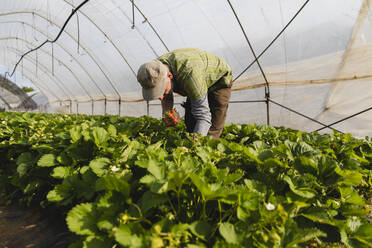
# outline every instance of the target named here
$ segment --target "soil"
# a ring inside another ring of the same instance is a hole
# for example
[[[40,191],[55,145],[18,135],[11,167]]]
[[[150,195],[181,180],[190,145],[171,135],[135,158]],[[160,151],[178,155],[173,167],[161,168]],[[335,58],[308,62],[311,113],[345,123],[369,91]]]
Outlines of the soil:
[[[71,234],[68,230],[62,217],[45,209],[37,208],[24,208],[13,206],[0,206],[0,248],[66,248],[69,246],[71,239]]]

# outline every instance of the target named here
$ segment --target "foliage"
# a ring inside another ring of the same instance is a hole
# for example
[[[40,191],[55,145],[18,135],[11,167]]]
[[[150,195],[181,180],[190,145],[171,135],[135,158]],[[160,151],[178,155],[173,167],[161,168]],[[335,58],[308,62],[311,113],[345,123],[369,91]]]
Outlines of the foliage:
[[[31,87],[24,86],[23,88],[22,86],[22,90],[26,93],[32,92],[35,90]]]
[[[163,127],[161,121],[147,117],[135,118],[111,116],[56,115],[23,113],[0,113],[0,188],[2,199],[9,203],[17,201],[23,204],[38,204],[59,209],[65,214],[68,227],[79,238],[71,247],[250,247],[316,247],[335,242],[345,247],[372,247],[372,225],[365,219],[369,211],[367,202],[370,195],[372,182],[372,142],[371,138],[355,139],[351,135],[307,133],[280,127],[249,125],[227,125],[222,137],[217,141],[205,136],[196,140],[185,132],[184,122],[174,127]]]

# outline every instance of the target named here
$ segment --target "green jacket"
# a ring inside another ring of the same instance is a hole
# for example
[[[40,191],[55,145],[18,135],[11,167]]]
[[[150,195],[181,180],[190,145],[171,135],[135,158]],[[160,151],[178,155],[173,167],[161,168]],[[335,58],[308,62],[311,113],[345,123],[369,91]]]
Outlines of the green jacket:
[[[172,51],[158,58],[162,63],[168,65],[170,71],[173,75],[174,83],[173,91],[181,95],[190,97],[191,101],[200,99],[206,95],[209,92],[222,88],[231,87],[232,77],[232,70],[226,62],[220,58],[204,50],[195,48],[180,48]]]

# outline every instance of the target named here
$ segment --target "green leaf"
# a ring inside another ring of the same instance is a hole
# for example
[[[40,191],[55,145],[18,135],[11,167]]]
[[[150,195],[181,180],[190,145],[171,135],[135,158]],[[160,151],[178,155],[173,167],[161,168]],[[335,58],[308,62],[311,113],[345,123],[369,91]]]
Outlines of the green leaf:
[[[56,158],[54,154],[46,154],[42,156],[39,160],[37,164],[39,165],[37,166],[44,167],[52,167],[56,165],[57,163]]]
[[[267,149],[265,150],[261,150],[263,151],[259,153],[258,158],[259,159],[262,161],[264,161],[268,159],[273,159],[274,157],[274,155],[272,151],[271,150],[267,150]]]
[[[66,152],[62,152],[57,158],[57,161],[62,165],[67,166],[72,165],[72,161],[70,157],[68,156]]]
[[[28,152],[24,153],[22,153],[17,159],[16,164],[18,165],[17,170],[18,173],[20,177],[24,176],[27,172],[30,167],[34,164],[34,160],[32,154]]]
[[[230,223],[226,222],[224,223],[222,223],[219,228],[219,231],[222,237],[230,244],[237,244],[239,243],[238,236],[235,231],[234,225]]]
[[[157,194],[150,191],[147,191],[142,197],[139,205],[142,210],[143,213],[145,214],[148,210],[166,202],[167,202],[167,196],[162,194]]]
[[[111,231],[114,227],[114,225],[111,221],[107,220],[102,220],[97,222],[97,227],[101,230]]]
[[[109,134],[108,133],[104,128],[100,127],[93,127],[92,130],[92,134],[94,143],[96,144],[98,148],[101,148],[105,146],[109,138]]]
[[[363,206],[351,204],[342,204],[340,208],[342,215],[347,216],[358,216],[364,218],[365,218],[366,214],[367,214],[366,211],[363,207]]]
[[[365,205],[365,201],[352,186],[340,186],[339,188],[341,196],[342,201],[346,203],[354,204],[359,205]]]
[[[361,184],[363,180],[363,175],[357,171],[351,170],[342,170],[339,168],[338,167],[335,171],[336,173],[343,177],[341,178],[343,179],[339,180],[338,184],[341,185],[357,186]]]
[[[300,214],[301,215],[315,222],[323,224],[328,224],[333,226],[337,226],[332,217],[336,215],[337,215],[338,212],[336,211],[326,211],[325,209],[321,208],[309,208],[311,209],[307,209],[304,213]]]
[[[20,177],[22,177],[27,174],[27,172],[30,167],[30,165],[22,163],[23,164],[21,164],[17,167],[17,171]]]
[[[291,191],[296,194],[302,197],[307,198],[313,198],[318,193],[314,190],[309,188],[296,188],[292,181],[288,176],[284,176],[283,180],[288,183],[289,186]]]
[[[205,241],[208,240],[209,236],[210,235],[212,230],[212,226],[208,223],[204,221],[195,221],[190,225],[190,229],[193,234],[198,237]]]
[[[164,179],[165,175],[165,167],[160,165],[160,163],[156,161],[151,159],[148,164],[147,170],[158,180],[160,180]]]
[[[108,132],[112,137],[116,137],[117,135],[117,130],[115,126],[111,124],[108,126]]]
[[[295,159],[295,165],[297,170],[302,173],[310,173],[316,176],[318,173],[318,167],[316,163],[313,159],[308,157],[301,156]]]
[[[62,185],[58,185],[52,190],[48,192],[47,197],[48,201],[53,202],[60,202],[70,197],[71,195],[70,191],[70,187],[63,184]]]
[[[97,213],[95,208],[93,204],[91,203],[84,203],[76,206],[71,210],[68,212],[66,220],[68,226],[71,231],[77,234],[82,235],[95,236],[96,232],[98,231],[96,226],[97,220]]]
[[[318,229],[314,228],[308,229],[303,229],[295,228],[297,229],[292,229],[292,232],[288,233],[290,234],[285,237],[285,247],[287,248],[294,247],[298,247],[297,244],[303,243],[311,240],[315,238],[326,237],[326,233],[323,232]]]
[[[237,212],[237,216],[240,220],[244,221],[251,216],[251,212],[254,211],[258,210],[260,199],[258,195],[252,192],[241,192],[239,195],[238,205]]]
[[[368,223],[369,224],[364,224],[359,227],[355,234],[355,236],[359,237],[361,239],[367,241],[370,245],[372,242],[372,224]]]
[[[103,180],[104,186],[106,190],[115,191],[121,193],[123,196],[128,197],[130,192],[130,185],[122,178],[118,177],[115,175],[107,175],[103,177]]]
[[[60,179],[66,178],[68,176],[72,174],[73,170],[73,168],[69,167],[55,167],[53,170],[53,172],[51,174],[52,177]]]
[[[72,143],[74,143],[80,140],[82,136],[82,130],[81,126],[76,126],[71,129],[70,130],[70,134]]]
[[[123,224],[119,226],[119,227],[115,232],[114,237],[115,235],[115,240],[121,245],[125,247],[136,248],[144,247],[143,240],[138,236],[132,233],[131,229],[130,229],[129,225],[125,225]]]
[[[140,179],[140,182],[149,186],[152,186],[150,185],[156,182],[156,178],[154,176],[150,175],[146,175]]]
[[[96,175],[101,177],[102,176],[107,173],[109,168],[108,167],[111,163],[110,159],[103,157],[105,158],[99,158],[91,161],[89,165],[92,170]]]
[[[83,243],[83,247],[81,248],[111,248],[112,246],[111,242],[108,240],[104,238],[97,236],[90,236],[86,238],[86,239]]]

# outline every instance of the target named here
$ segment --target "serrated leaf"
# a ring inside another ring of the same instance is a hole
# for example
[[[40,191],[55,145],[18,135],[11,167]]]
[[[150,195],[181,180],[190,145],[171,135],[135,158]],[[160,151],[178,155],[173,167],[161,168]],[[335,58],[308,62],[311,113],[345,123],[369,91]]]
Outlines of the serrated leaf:
[[[24,152],[26,153],[23,153],[17,158],[16,163],[18,165],[32,165],[33,163],[33,159],[34,161],[32,154],[28,152]]]
[[[71,210],[68,212],[66,220],[68,226],[71,231],[77,234],[82,235],[95,236],[96,232],[98,231],[96,226],[97,220],[97,213],[95,208],[93,204],[91,203],[84,203],[76,206]]]
[[[24,163],[20,163],[22,164],[18,165],[17,170],[17,172],[21,178],[22,177],[25,175],[26,175],[27,172],[30,167],[30,165]]]
[[[90,236],[86,238],[86,239],[83,243],[83,247],[81,248],[111,248],[112,246],[111,242],[105,239],[98,236]]]
[[[315,238],[326,237],[326,233],[323,232],[318,229],[314,228],[308,229],[303,229],[295,228],[297,229],[293,229],[291,233],[285,237],[285,247],[298,247],[295,245],[306,242]]]
[[[114,236],[115,236],[115,240],[121,245],[125,247],[137,248],[144,247],[144,245],[142,239],[138,236],[134,234],[132,234],[132,232],[129,226],[127,225],[122,224],[116,230]]]
[[[232,223],[224,222],[226,223],[222,223],[219,228],[219,231],[222,237],[230,244],[237,244],[239,243],[238,236],[236,233],[234,226],[234,225],[230,224]]]
[[[115,191],[121,193],[123,196],[128,197],[130,192],[130,186],[126,181],[121,178],[117,177],[114,175],[105,175],[107,176],[103,177],[103,183],[106,190]]]
[[[343,177],[342,178],[338,183],[340,185],[357,186],[361,184],[363,180],[363,176],[360,172],[356,171],[348,170],[342,170],[339,168],[338,167],[335,171],[336,173]]]
[[[68,166],[72,164],[72,161],[70,157],[69,158],[66,152],[62,152],[57,158],[57,160],[61,165]]]
[[[161,164],[154,160],[149,160],[149,163],[147,168],[150,173],[158,180],[160,180],[164,179],[165,175],[165,167],[163,166],[161,166]]]
[[[107,220],[102,220],[97,222],[97,226],[100,230],[104,230],[109,231],[113,229],[114,227],[114,225],[111,221]]]
[[[46,154],[42,156],[39,160],[37,164],[39,165],[37,166],[44,167],[52,167],[56,165],[57,163],[56,158],[54,154]]]
[[[52,177],[60,179],[66,178],[67,176],[71,175],[73,169],[70,167],[55,167],[53,170],[53,172],[51,174]]]
[[[108,167],[111,163],[110,159],[106,158],[97,158],[99,159],[92,160],[89,165],[92,170],[96,175],[101,177],[102,176],[107,173],[109,168]]]
[[[150,185],[156,181],[156,178],[154,176],[150,175],[146,175],[140,179],[140,182],[144,184]]]
[[[190,225],[190,229],[193,234],[201,239],[206,241],[211,233],[212,230],[212,226],[208,223],[204,221],[195,221]]]
[[[283,180],[288,183],[289,186],[292,192],[302,197],[307,198],[313,198],[316,194],[317,192],[315,190],[308,188],[296,188],[296,186],[295,186],[289,176],[284,176]]]
[[[82,136],[82,130],[81,126],[76,126],[71,129],[70,130],[70,134],[72,143],[74,143],[80,140]]]
[[[68,186],[61,184],[63,185],[59,185],[55,186],[55,188],[48,193],[47,196],[48,201],[53,202],[60,202],[64,200],[69,197],[70,197],[70,189]]]
[[[111,124],[108,126],[107,132],[108,130],[108,132],[112,137],[116,137],[117,135],[117,130],[115,126]]]
[[[148,191],[142,196],[142,197],[140,201],[140,208],[141,208],[143,213],[145,213],[150,209],[166,202],[167,202],[167,198],[168,199],[166,195],[158,194]]]
[[[306,211],[308,212],[305,213],[299,214],[315,222],[323,224],[328,224],[334,226],[336,226],[336,224],[332,219],[331,217],[334,217],[329,215],[330,214],[334,215],[337,214],[337,211],[333,212],[328,212],[321,208],[313,208]]]
[[[100,148],[104,147],[109,138],[109,134],[108,133],[104,128],[100,127],[93,127],[92,130],[92,135],[94,143]]]

